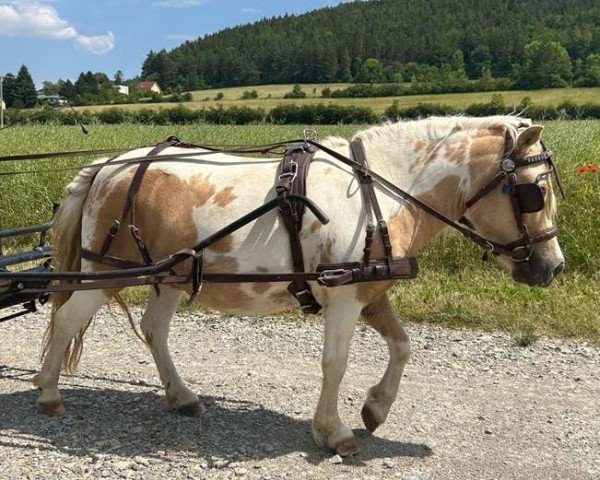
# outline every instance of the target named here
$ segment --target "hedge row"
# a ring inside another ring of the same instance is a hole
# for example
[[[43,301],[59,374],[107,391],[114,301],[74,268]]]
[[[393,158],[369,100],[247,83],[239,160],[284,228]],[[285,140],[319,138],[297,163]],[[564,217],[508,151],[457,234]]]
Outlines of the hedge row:
[[[72,125],[78,123],[86,124],[95,123],[111,124],[132,123],[165,125],[202,123],[213,124],[234,124],[238,125],[262,123],[285,124],[366,124],[379,122],[383,117],[366,107],[317,104],[319,105],[281,105],[267,112],[263,109],[233,106],[228,108],[221,107],[197,110],[192,110],[181,105],[173,108],[156,110],[145,108],[131,111],[117,108],[110,108],[96,112],[84,111],[75,112],[48,108],[36,112],[26,111],[8,111],[6,116],[7,124],[47,123],[66,124]],[[397,101],[386,109],[383,118],[393,120],[421,118],[433,115],[443,115],[464,114],[472,116],[482,116],[511,113],[523,110],[526,116],[540,120],[563,119],[600,119],[600,104],[577,104],[570,102],[564,102],[557,106],[533,105],[526,97],[518,107],[504,105],[501,95],[492,95],[492,102],[475,104],[462,108],[441,104],[421,104],[411,107],[401,107]]]
[[[386,118],[392,120],[421,118],[433,115],[459,115],[480,116],[513,114],[517,112],[521,112],[528,117],[538,120],[565,120],[600,119],[600,103],[576,104],[572,102],[564,102],[556,106],[533,105],[525,101],[516,106],[507,106],[502,102],[491,102],[487,103],[476,103],[463,108],[455,107],[444,104],[421,104],[411,107],[402,107],[396,102],[386,109],[384,114]]]
[[[128,123],[155,124],[159,125],[204,123],[211,124],[243,124],[264,123],[287,124],[326,124],[375,123],[379,118],[371,109],[362,107],[318,104],[302,106],[292,105],[275,107],[268,112],[261,108],[257,109],[243,106],[221,107],[193,110],[183,106],[155,110],[147,108],[128,110],[114,107],[92,112],[86,110],[80,111],[66,111],[49,108],[36,112],[22,110],[9,112],[7,116],[7,124],[44,123],[73,124],[80,123],[84,124],[95,123],[111,124]]]
[[[515,89],[514,82],[505,78],[487,78],[489,79],[436,82],[424,82],[405,84],[360,84],[337,90],[325,90],[322,96],[336,98],[361,98],[384,97],[429,94],[463,93],[472,92],[489,92]]]

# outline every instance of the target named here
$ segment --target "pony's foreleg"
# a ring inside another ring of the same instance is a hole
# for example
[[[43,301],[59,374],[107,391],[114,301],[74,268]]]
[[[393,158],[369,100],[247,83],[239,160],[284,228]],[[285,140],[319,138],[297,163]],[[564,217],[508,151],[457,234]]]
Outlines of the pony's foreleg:
[[[184,384],[174,365],[169,352],[168,343],[169,326],[180,300],[182,292],[173,288],[161,287],[159,297],[152,288],[149,303],[141,322],[141,329],[154,359],[162,382],[165,388],[165,401],[167,408],[189,416],[201,415],[204,411],[197,395]]]
[[[324,309],[325,318],[324,349],[322,359],[322,370],[323,376],[321,393],[313,421],[312,428],[315,439],[319,445],[330,447],[343,456],[352,455],[359,452],[359,447],[351,429],[346,426],[341,422],[338,412],[338,403],[339,387],[345,373],[348,355],[349,346],[361,308],[362,304],[352,297],[354,290],[339,286]]]
[[[102,290],[91,290],[89,291],[75,291],[71,296],[56,312],[53,319],[44,362],[40,371],[34,379],[34,384],[41,388],[41,394],[37,400],[40,411],[45,414],[54,415],[64,414],[65,410],[58,388],[58,382],[63,358],[71,341],[80,332],[84,331],[88,322],[103,305],[107,302],[108,298]]]
[[[361,315],[368,324],[380,333],[387,343],[390,357],[387,368],[380,382],[369,390],[361,413],[363,421],[367,429],[372,432],[386,420],[389,410],[397,395],[402,374],[410,355],[410,342],[390,304],[387,294],[384,294],[375,301],[368,305],[362,310]]]

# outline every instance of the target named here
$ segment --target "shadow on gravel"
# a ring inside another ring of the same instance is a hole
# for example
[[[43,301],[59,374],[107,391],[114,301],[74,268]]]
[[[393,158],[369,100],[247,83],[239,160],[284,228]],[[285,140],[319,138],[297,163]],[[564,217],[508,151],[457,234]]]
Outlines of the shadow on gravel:
[[[319,449],[313,441],[309,421],[295,418],[263,407],[255,403],[226,398],[200,398],[209,409],[202,417],[188,418],[164,411],[159,394],[147,391],[124,391],[107,388],[93,389],[88,387],[61,389],[68,413],[61,417],[45,417],[36,412],[37,391],[33,389],[0,395],[0,446],[25,449],[35,449],[67,453],[74,456],[86,456],[109,453],[125,457],[140,456],[162,458],[170,455],[203,457],[209,464],[219,461],[247,461],[274,458],[296,452],[308,462],[316,464],[330,457],[332,453]],[[433,453],[427,445],[393,441],[374,436],[365,430],[356,430],[362,449],[361,454],[346,463],[360,465],[366,460],[389,457],[426,457]]]

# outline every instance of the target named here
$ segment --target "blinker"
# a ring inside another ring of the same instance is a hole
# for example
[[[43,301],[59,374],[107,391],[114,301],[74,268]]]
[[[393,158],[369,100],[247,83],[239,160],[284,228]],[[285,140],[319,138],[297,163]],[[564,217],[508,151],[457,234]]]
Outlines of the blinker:
[[[545,204],[544,195],[540,186],[535,183],[525,183],[523,184],[518,184],[514,186],[516,195],[520,208],[523,213],[532,213],[540,211],[543,209]]]

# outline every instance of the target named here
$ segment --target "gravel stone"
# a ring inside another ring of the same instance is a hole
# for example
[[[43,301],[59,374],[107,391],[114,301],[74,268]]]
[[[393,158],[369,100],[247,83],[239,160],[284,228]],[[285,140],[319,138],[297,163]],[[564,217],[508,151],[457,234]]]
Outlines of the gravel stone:
[[[411,339],[412,357],[405,370],[398,398],[383,425],[370,435],[362,424],[360,412],[367,390],[380,380],[388,361],[387,345],[375,331],[360,324],[352,341],[346,376],[340,390],[339,415],[354,431],[361,448],[360,455],[345,459],[315,445],[311,432],[311,417],[318,399],[323,328],[319,317],[237,317],[197,312],[176,316],[172,323],[170,341],[173,358],[182,377],[208,409],[202,417],[187,418],[164,410],[163,391],[151,355],[129,328],[125,319],[102,310],[88,332],[81,364],[76,374],[61,376],[60,386],[67,413],[61,417],[50,418],[37,414],[37,391],[30,382],[39,368],[40,347],[48,314],[46,307],[41,312],[0,324],[0,480],[35,479],[123,478],[156,480],[173,479],[361,479],[460,480],[501,478],[509,480],[600,479],[600,346],[589,342],[542,338],[526,348],[516,347],[509,334],[445,329],[436,326],[410,323],[405,326]]]

